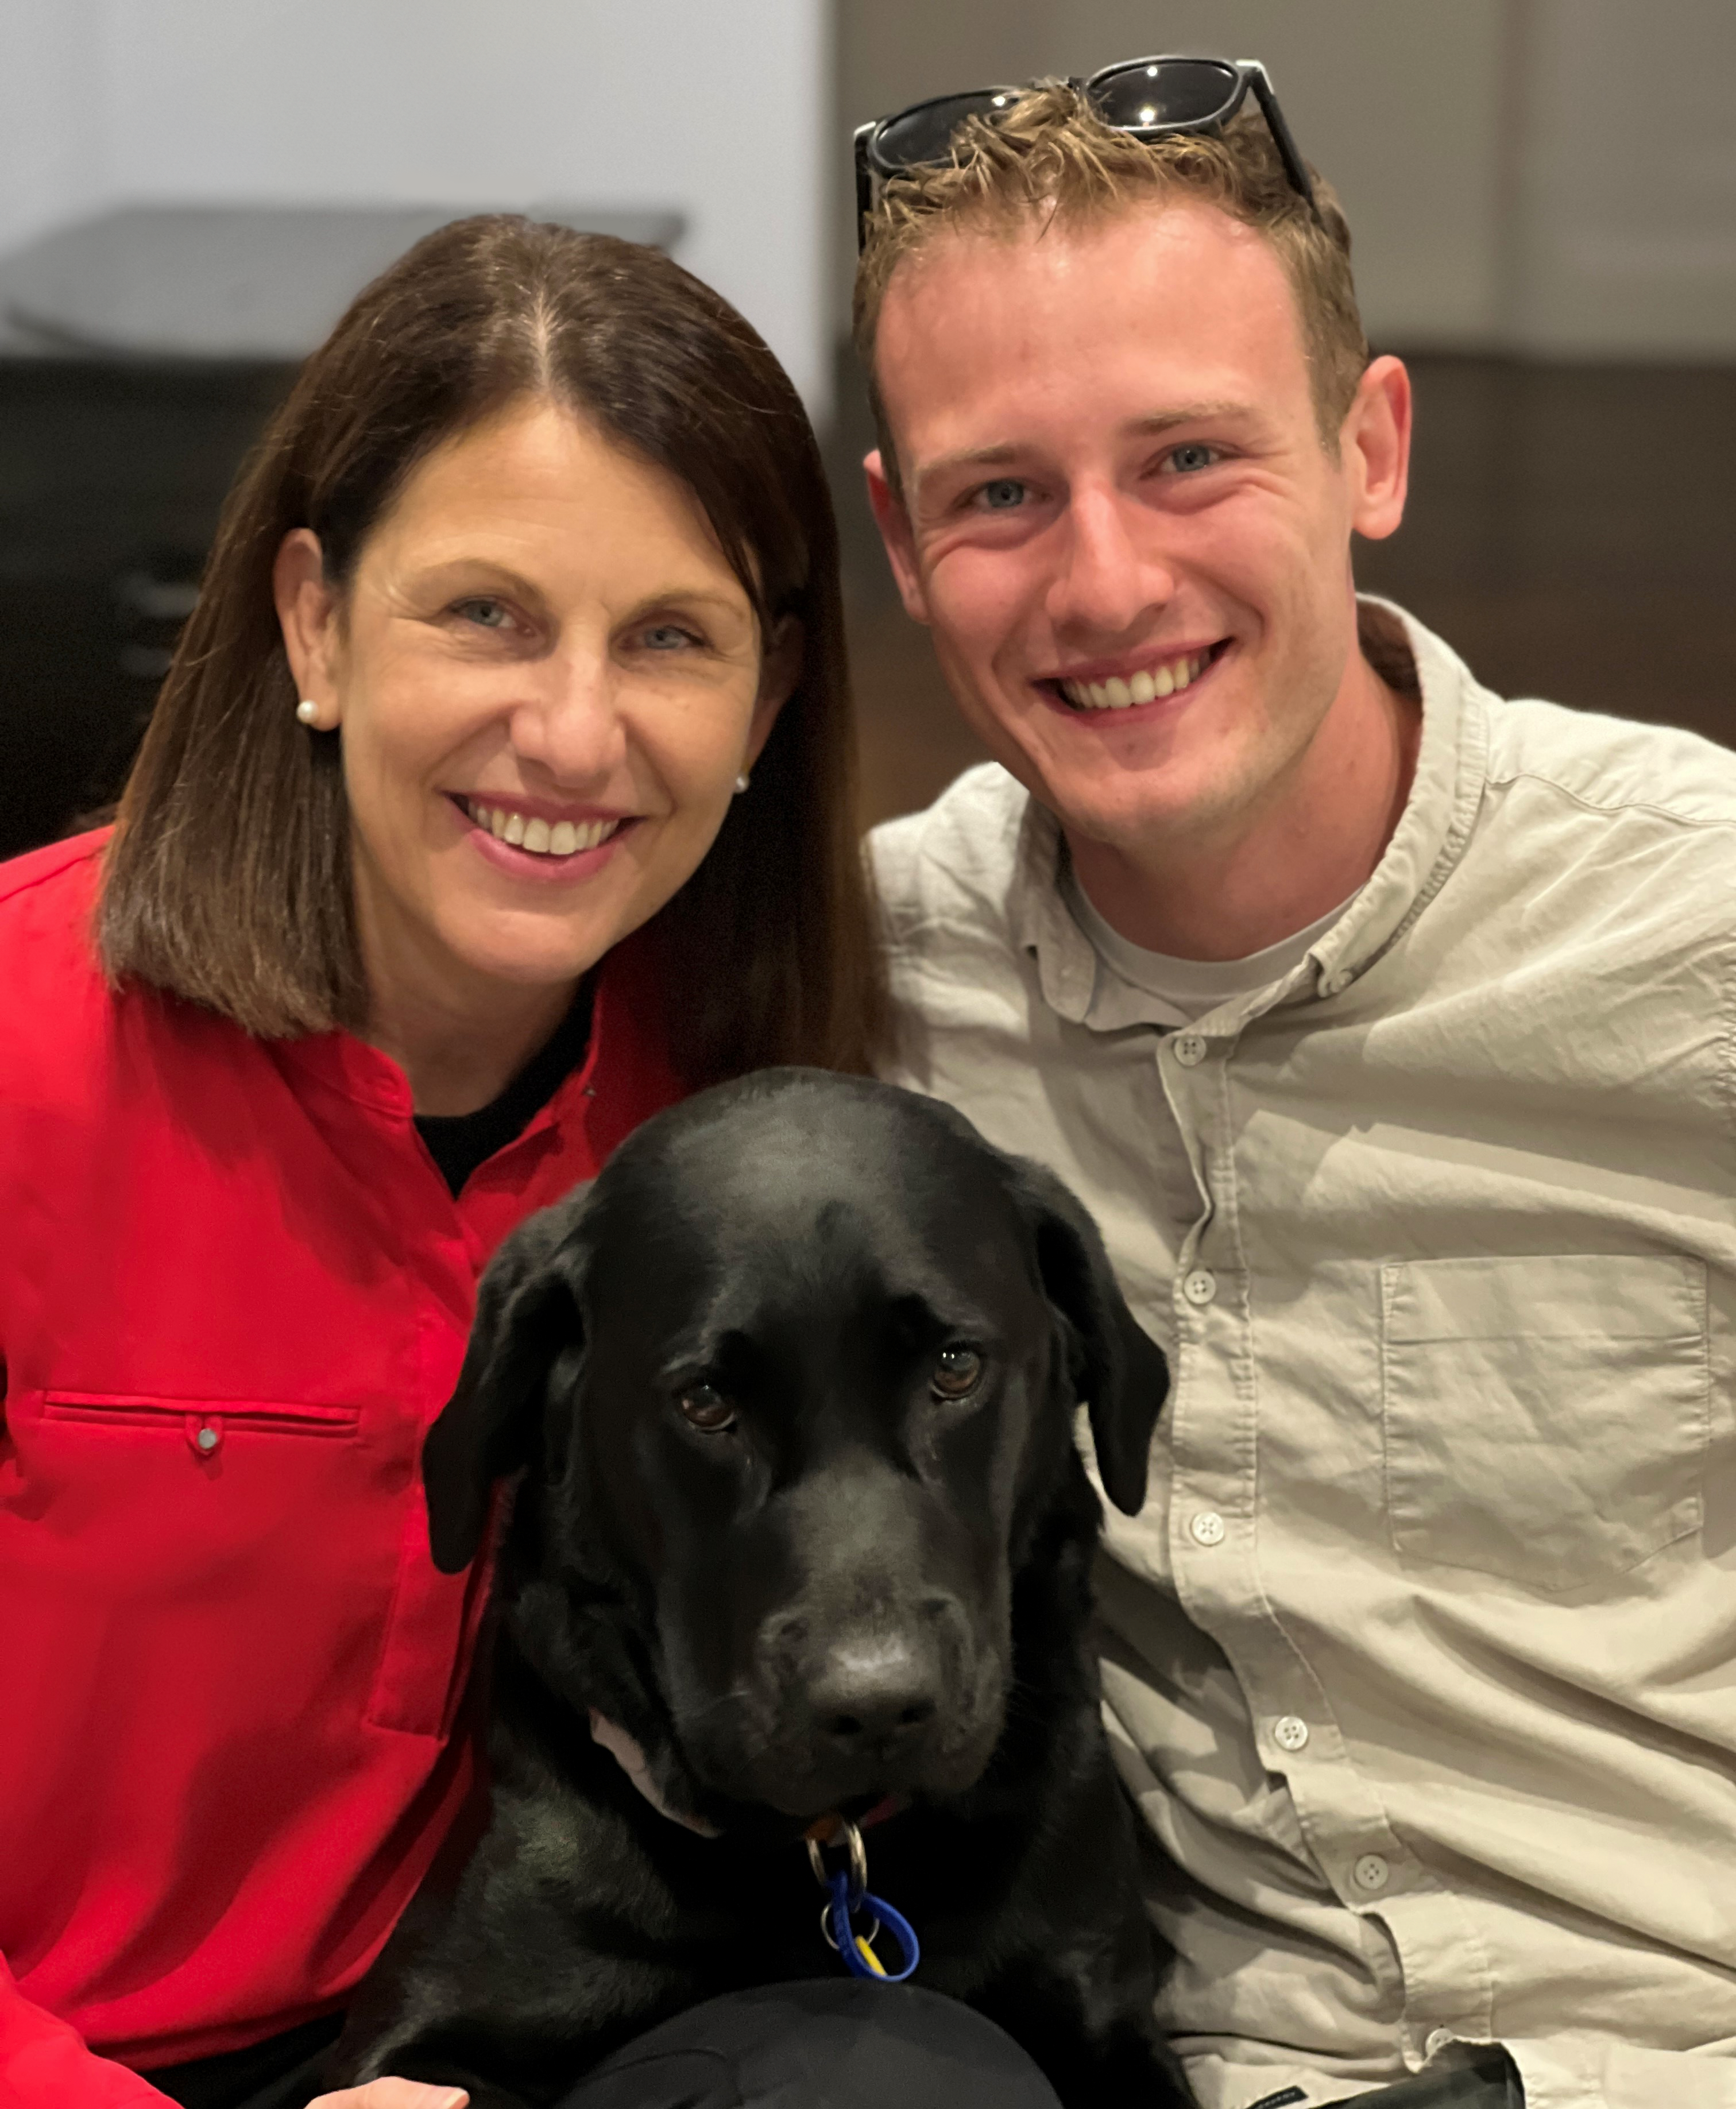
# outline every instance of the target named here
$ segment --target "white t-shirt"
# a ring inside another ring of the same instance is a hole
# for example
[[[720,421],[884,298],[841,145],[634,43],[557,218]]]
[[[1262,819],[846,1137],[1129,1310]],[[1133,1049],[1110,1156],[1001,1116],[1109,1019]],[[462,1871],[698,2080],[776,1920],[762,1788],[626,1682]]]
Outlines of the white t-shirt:
[[[1146,1011],[1157,1023],[1184,1027],[1227,1002],[1253,994],[1283,979],[1340,919],[1355,897],[1354,894],[1304,928],[1252,955],[1226,961],[1203,961],[1176,957],[1141,947],[1117,933],[1092,904],[1069,865],[1060,879],[1060,891],[1070,915],[1096,954],[1101,968],[1158,1001],[1162,1015]]]

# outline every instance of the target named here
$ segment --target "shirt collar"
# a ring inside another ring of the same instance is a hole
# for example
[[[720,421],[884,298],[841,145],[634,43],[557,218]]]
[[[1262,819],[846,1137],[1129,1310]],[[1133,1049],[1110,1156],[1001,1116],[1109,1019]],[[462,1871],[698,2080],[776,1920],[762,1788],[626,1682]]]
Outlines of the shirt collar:
[[[1359,640],[1373,662],[1402,674],[1407,653],[1422,700],[1422,729],[1413,779],[1400,820],[1373,874],[1342,915],[1282,981],[1225,1005],[1198,1022],[1201,1027],[1230,1032],[1280,1003],[1339,996],[1404,934],[1456,865],[1469,838],[1487,775],[1488,727],[1483,695],[1464,665],[1442,641],[1392,603],[1363,595],[1359,598]],[[1153,1023],[1154,999],[1114,976],[1100,974],[1097,955],[1067,910],[1059,884],[1065,847],[1058,821],[1049,810],[1029,798],[1021,824],[1009,906],[1015,942],[1034,956],[1043,1000],[1063,1019],[1105,1032]]]

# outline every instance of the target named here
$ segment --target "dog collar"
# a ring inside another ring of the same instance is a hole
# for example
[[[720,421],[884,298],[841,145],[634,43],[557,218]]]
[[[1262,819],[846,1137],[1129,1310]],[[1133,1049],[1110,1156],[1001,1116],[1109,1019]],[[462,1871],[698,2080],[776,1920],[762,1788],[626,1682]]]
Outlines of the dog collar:
[[[830,1897],[821,1914],[821,1933],[852,1976],[873,1980],[899,1984],[912,1976],[920,1958],[920,1942],[911,1924],[884,1899],[867,1891],[867,1859],[860,1826],[834,1812],[817,1820],[803,1836],[815,1879]],[[871,1944],[884,1929],[891,1935],[900,1949],[899,1967],[890,1970]],[[888,1796],[862,1822],[882,1821],[902,1804]],[[825,1856],[828,1847],[841,1849],[846,1856],[843,1866],[830,1869]],[[854,1922],[859,1916],[870,1922],[860,1930]]]
[[[594,1708],[588,1710],[591,1738],[610,1753],[644,1798],[660,1814],[700,1836],[714,1838],[722,1835],[716,1826],[672,1808],[658,1791],[643,1750],[630,1733]],[[814,1821],[802,1835],[811,1847],[841,1844],[848,1830],[868,1831],[902,1812],[908,1804],[904,1796],[888,1795],[852,1823],[839,1812],[829,1812]]]
[[[590,1732],[594,1741],[609,1751],[642,1796],[662,1816],[703,1837],[716,1838],[722,1835],[717,1828],[699,1818],[680,1812],[671,1806],[658,1791],[641,1747],[630,1734],[594,1708],[590,1710]]]
[[[920,1942],[906,1920],[883,1899],[866,1890],[866,1855],[861,1832],[889,1820],[907,1805],[902,1796],[885,1795],[857,1822],[830,1811],[809,1825],[802,1836],[816,1881],[829,1896],[820,1920],[823,1934],[852,1975],[884,1982],[902,1982],[913,1973],[920,1959]],[[629,1733],[594,1708],[588,1715],[592,1739],[611,1754],[641,1796],[661,1815],[703,1837],[715,1839],[722,1835],[714,1825],[672,1808],[657,1788],[642,1748]],[[901,1950],[900,1967],[889,1971],[871,1944],[884,1929],[890,1933]],[[843,1850],[846,1863],[835,1870],[829,1869],[825,1857],[827,1849]],[[860,1931],[854,1922],[861,1916],[871,1922]]]

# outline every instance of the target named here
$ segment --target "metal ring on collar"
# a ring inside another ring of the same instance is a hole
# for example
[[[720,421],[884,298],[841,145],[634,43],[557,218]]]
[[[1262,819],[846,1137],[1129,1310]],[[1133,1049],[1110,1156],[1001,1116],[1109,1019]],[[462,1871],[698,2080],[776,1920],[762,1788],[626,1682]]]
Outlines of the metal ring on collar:
[[[854,1823],[842,1816],[834,1818],[834,1826],[825,1845],[845,1845],[848,1849],[852,1891],[857,1895],[866,1890],[867,1874],[866,1850],[861,1832]],[[811,1867],[817,1883],[823,1888],[830,1887],[830,1877],[825,1867],[822,1840],[814,1834],[820,1826],[815,1825],[805,1837]]]

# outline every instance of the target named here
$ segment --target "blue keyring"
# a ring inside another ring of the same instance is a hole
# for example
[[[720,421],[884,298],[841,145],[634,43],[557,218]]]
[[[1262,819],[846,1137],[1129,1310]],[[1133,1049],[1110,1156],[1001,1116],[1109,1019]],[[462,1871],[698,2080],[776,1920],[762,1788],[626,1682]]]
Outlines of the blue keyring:
[[[856,1976],[877,1983],[901,1983],[911,1977],[920,1960],[920,1942],[911,1924],[883,1899],[858,1889],[852,1900],[850,1871],[843,1868],[826,1878],[832,1899],[823,1913],[822,1924],[827,1937],[847,1968]],[[855,1911],[866,1910],[875,1921],[866,1940],[883,1928],[889,1931],[899,1945],[903,1964],[901,1969],[875,1971],[860,1953],[851,1922]]]

